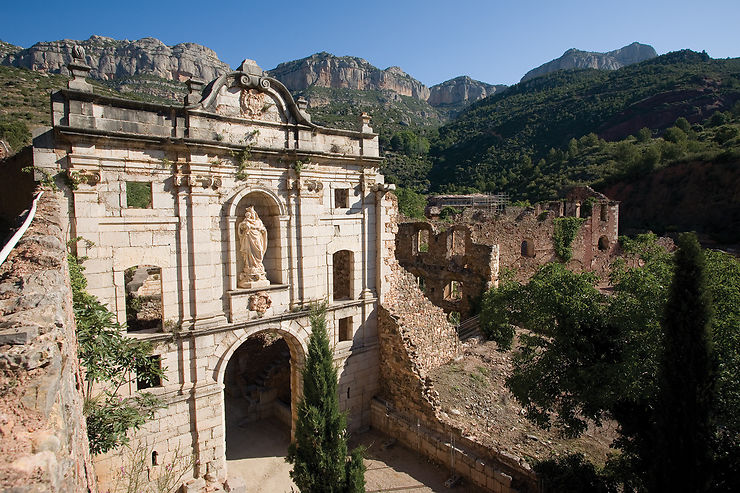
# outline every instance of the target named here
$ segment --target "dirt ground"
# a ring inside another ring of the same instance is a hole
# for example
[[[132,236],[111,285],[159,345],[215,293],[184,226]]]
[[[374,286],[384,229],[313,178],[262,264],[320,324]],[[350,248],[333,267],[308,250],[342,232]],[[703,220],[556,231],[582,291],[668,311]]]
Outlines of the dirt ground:
[[[291,466],[285,462],[289,440],[289,430],[281,423],[272,419],[255,422],[243,427],[230,430],[227,452],[227,468],[229,477],[241,477],[247,485],[247,491],[251,493],[262,492],[276,493],[297,491],[289,476]],[[449,470],[428,461],[398,444],[389,444],[389,438],[375,430],[351,436],[351,447],[361,444],[367,447],[366,460],[366,493],[391,492],[461,492],[479,493],[483,492],[469,484],[461,483],[452,488],[445,487],[444,483],[450,476]]]
[[[592,426],[578,439],[564,439],[555,429],[544,430],[527,420],[524,411],[505,386],[505,380],[512,371],[511,352],[497,352],[495,342],[470,339],[463,344],[464,354],[462,359],[440,367],[432,375],[435,390],[439,393],[443,411],[447,414],[449,421],[477,440],[496,450],[504,451],[525,459],[529,462],[580,452],[597,464],[603,464],[611,450],[609,446],[616,436],[616,423],[606,421],[601,428]]]

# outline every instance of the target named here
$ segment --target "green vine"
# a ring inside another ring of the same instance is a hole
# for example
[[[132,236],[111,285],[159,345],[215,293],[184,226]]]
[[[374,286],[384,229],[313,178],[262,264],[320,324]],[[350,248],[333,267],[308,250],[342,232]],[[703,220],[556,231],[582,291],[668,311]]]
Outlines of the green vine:
[[[238,180],[245,181],[248,177],[247,169],[250,165],[251,151],[254,145],[253,140],[260,134],[259,130],[254,130],[251,132],[246,134],[244,138],[240,141],[244,144],[244,148],[236,151],[231,151],[231,154],[235,159],[237,165],[236,178]]]
[[[554,219],[553,244],[556,255],[564,262],[568,262],[572,257],[572,243],[585,219],[574,217],[562,217]]]

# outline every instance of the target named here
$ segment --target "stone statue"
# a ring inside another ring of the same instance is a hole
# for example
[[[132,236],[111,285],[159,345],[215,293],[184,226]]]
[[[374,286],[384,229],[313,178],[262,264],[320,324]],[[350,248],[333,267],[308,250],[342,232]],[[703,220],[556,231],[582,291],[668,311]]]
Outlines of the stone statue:
[[[263,261],[267,246],[267,231],[263,223],[258,216],[252,205],[246,209],[244,219],[238,224],[237,231],[239,238],[239,247],[244,263],[243,269],[239,276],[238,288],[246,288],[261,287],[270,284],[266,277]]]

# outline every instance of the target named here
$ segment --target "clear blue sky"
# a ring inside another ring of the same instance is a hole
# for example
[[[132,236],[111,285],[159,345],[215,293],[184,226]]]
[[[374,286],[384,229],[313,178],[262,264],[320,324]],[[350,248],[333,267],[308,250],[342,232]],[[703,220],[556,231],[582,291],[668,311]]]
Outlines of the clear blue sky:
[[[220,58],[235,68],[244,57],[254,59],[264,69],[321,51],[361,57],[381,68],[396,65],[429,86],[463,74],[489,83],[514,84],[530,69],[559,56],[570,47],[591,51],[609,51],[636,41],[652,45],[659,54],[685,48],[707,51],[712,58],[740,57],[740,0],[640,0],[605,1],[453,0],[284,1],[230,0],[187,2],[103,0],[92,2],[58,1],[50,2],[6,1],[0,39],[26,48],[37,42],[61,39],[86,39],[93,34],[132,40],[151,35],[170,45],[194,41],[215,50]]]

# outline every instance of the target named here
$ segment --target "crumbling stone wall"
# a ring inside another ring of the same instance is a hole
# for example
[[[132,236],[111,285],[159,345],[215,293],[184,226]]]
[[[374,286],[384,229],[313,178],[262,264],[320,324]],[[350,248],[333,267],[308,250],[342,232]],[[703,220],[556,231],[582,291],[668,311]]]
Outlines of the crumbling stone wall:
[[[420,281],[428,298],[447,313],[459,312],[463,320],[475,313],[479,298],[485,290],[497,284],[502,273],[510,270],[518,281],[526,281],[544,264],[558,260],[553,243],[555,219],[561,217],[582,217],[584,221],[571,245],[573,255],[566,265],[574,271],[588,270],[603,276],[608,273],[610,262],[617,250],[619,204],[587,187],[578,187],[569,192],[564,201],[538,204],[533,207],[509,207],[501,213],[497,213],[471,208],[465,210],[454,225],[441,222],[412,221],[400,224],[396,240],[399,263]],[[458,283],[460,297],[449,296],[452,281]],[[428,240],[421,249],[419,231],[428,231]],[[460,245],[464,237],[464,248]]]
[[[29,229],[0,269],[0,490],[70,492],[97,491],[90,458],[81,391],[83,377],[79,366],[66,251],[66,225],[60,211],[61,195],[47,189],[39,202],[36,216]]]
[[[380,396],[371,404],[371,422],[373,427],[397,438],[402,444],[449,468],[451,457],[455,458],[455,472],[482,487],[498,492],[536,491],[536,483],[534,475],[523,462],[488,448],[463,435],[450,418],[441,411],[438,396],[428,375],[431,370],[459,355],[459,342],[454,327],[449,323],[443,310],[435,305],[421,292],[413,275],[406,271],[396,259],[396,242],[390,241],[383,244],[382,259],[384,282],[387,288],[379,308],[378,325],[380,348]],[[390,238],[399,230],[395,196],[388,194],[389,199],[383,201],[386,232]],[[472,252],[470,245],[466,242],[466,252]],[[430,243],[430,252],[435,247]]]

